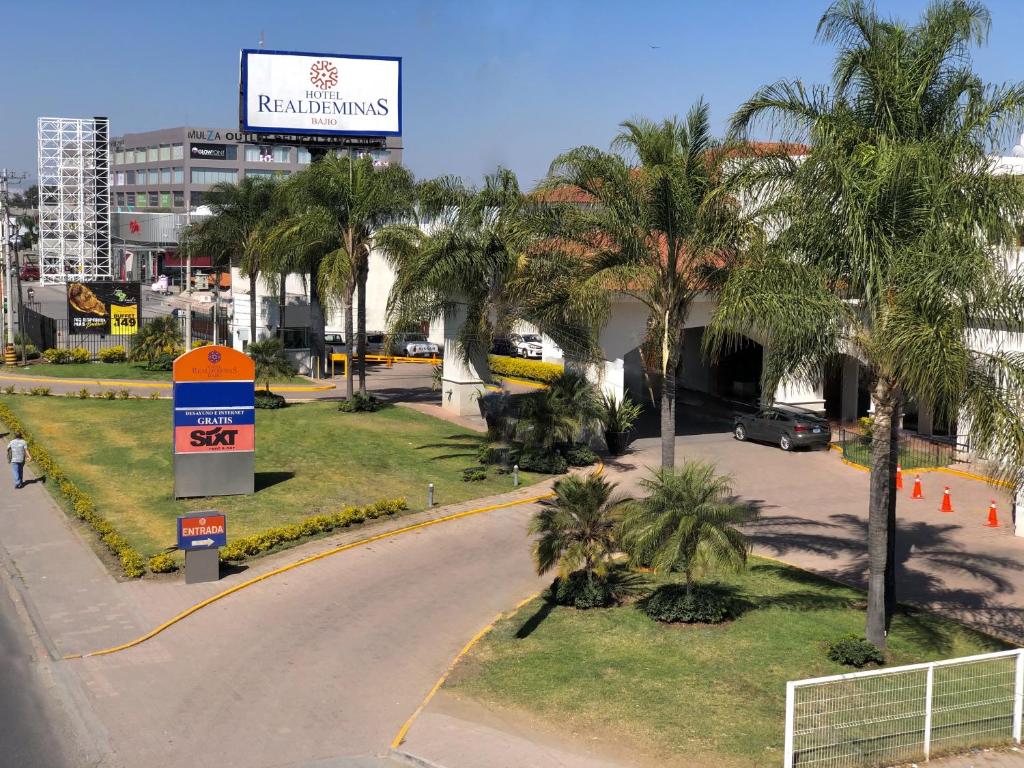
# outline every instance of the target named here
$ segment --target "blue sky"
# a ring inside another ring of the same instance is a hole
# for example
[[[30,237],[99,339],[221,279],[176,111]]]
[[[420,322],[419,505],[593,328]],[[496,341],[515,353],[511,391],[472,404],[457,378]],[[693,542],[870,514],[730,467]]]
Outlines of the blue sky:
[[[434,2],[391,0],[369,3],[247,0],[243,2],[128,3],[45,1],[9,4],[0,18],[4,41],[0,53],[4,93],[0,115],[0,165],[34,173],[36,117],[109,115],[114,134],[182,125],[212,127],[237,125],[237,50],[255,46],[262,29],[269,49],[403,56],[405,158],[410,168],[421,178],[452,172],[475,182],[500,164],[515,170],[525,187],[541,178],[556,153],[584,143],[606,147],[621,120],[640,114],[654,118],[684,113],[700,95],[710,102],[716,128],[722,130],[734,108],[760,84],[796,76],[813,83],[828,79],[832,50],[814,42],[814,29],[825,3],[796,1],[666,2],[588,0]],[[988,47],[976,52],[976,70],[989,82],[1024,79],[1020,41],[1024,39],[1024,4],[1011,0],[989,2],[994,23]],[[920,0],[893,0],[878,3],[883,12],[914,19],[926,3]]]

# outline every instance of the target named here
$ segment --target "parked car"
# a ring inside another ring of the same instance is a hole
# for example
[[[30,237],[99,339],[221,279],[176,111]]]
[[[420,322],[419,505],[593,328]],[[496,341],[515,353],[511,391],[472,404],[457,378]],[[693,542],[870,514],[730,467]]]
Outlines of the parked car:
[[[495,355],[504,356],[515,356],[516,352],[515,347],[508,336],[497,336],[493,338],[490,353]]]
[[[733,434],[738,441],[753,440],[777,444],[784,452],[800,447],[828,447],[831,442],[831,430],[828,421],[814,412],[796,407],[780,405],[762,409],[754,414],[736,414]]]
[[[542,340],[540,336],[536,334],[510,334],[509,340],[514,348],[516,356],[524,358],[535,359],[541,359],[542,355]]]
[[[392,339],[390,346],[390,353],[397,356],[416,357],[440,357],[442,350],[441,346],[428,340],[424,333],[397,333]]]
[[[40,278],[39,268],[37,264],[30,262],[26,262],[21,268],[19,274],[21,280],[26,281],[38,281]]]
[[[339,333],[325,333],[325,344],[328,354],[341,353],[345,353],[347,350],[343,335]]]

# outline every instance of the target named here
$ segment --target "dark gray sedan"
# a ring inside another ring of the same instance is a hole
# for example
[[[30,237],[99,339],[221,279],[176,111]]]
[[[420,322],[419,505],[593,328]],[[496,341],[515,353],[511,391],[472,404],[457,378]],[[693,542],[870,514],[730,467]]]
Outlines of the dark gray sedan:
[[[735,418],[734,435],[738,441],[755,440],[776,444],[785,452],[800,447],[828,447],[831,441],[831,430],[828,421],[813,412],[788,406],[776,406],[763,409],[754,414],[737,414]]]

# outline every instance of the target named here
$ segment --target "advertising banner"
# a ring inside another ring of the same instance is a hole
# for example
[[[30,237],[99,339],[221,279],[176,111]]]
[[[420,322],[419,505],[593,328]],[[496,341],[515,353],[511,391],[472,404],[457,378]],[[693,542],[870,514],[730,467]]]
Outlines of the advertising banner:
[[[173,428],[172,448],[174,456],[175,498],[252,493],[254,488],[255,414],[254,363],[248,356],[229,347],[214,345],[197,348],[178,357],[173,366]]]
[[[227,149],[226,145],[220,144],[192,143],[190,146],[190,158],[195,159],[222,160],[227,160]]]
[[[246,49],[241,51],[240,74],[240,128],[244,131],[288,134],[376,136],[401,135],[401,59],[397,57],[376,57]]]
[[[69,332],[73,334],[93,333],[100,334],[130,336],[135,334],[139,327],[141,297],[139,283],[121,282],[73,282],[67,284]]]

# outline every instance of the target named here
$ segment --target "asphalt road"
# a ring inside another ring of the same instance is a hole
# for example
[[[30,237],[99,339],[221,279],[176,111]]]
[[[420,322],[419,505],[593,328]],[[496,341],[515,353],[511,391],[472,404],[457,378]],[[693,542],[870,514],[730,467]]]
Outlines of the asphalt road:
[[[51,678],[52,670],[48,660],[38,658],[5,584],[0,583],[0,766],[15,768],[71,768],[77,764],[70,761],[68,755],[75,753],[66,716]]]

